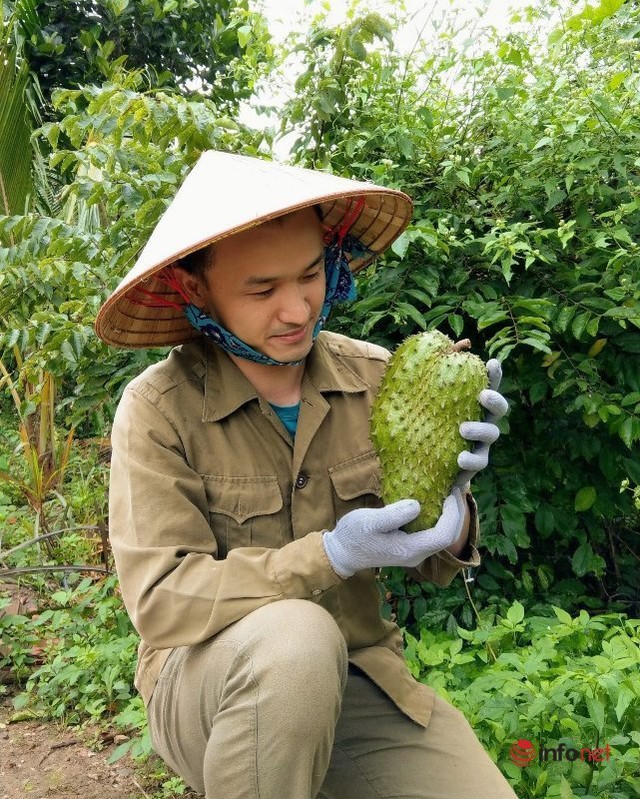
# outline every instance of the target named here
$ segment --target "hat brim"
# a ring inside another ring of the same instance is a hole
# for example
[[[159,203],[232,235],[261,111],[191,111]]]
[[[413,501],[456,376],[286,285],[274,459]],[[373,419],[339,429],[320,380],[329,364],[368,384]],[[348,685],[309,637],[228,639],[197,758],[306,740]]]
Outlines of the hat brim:
[[[349,261],[354,274],[387,249],[406,227],[410,220],[413,206],[410,198],[402,192],[325,173],[227,153],[208,151],[202,155],[158,223],[135,265],[99,310],[95,325],[97,336],[112,346],[134,349],[169,346],[186,342],[200,335],[181,312],[182,297],[157,277],[159,273],[186,255],[270,220],[307,207],[320,205],[324,225],[334,229],[352,212],[358,198],[364,201],[349,232],[363,243],[370,253]],[[148,302],[149,295],[162,298],[163,302]],[[220,195],[214,193],[216,184],[225,188]]]

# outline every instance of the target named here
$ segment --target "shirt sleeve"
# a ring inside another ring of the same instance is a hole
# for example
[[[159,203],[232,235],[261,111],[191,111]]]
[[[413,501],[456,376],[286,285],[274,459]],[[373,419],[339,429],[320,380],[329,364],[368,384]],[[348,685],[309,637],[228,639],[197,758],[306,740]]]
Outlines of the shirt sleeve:
[[[145,643],[154,648],[166,648],[193,644],[205,640],[258,607],[284,598],[307,598],[316,600],[327,590],[340,582],[325,554],[321,532],[313,532],[280,548],[246,547],[231,550],[224,561],[217,559],[217,545],[209,521],[209,512],[203,480],[188,464],[180,437],[174,427],[153,402],[134,389],[127,388],[120,403],[113,426],[109,513],[110,538],[124,602],[133,623]]]
[[[446,587],[451,583],[456,574],[464,568],[471,567],[477,567],[480,563],[480,556],[478,550],[480,539],[479,523],[476,502],[470,493],[466,497],[470,512],[469,535],[466,545],[459,558],[444,550],[433,555],[426,559],[417,568],[408,571],[413,578],[420,581],[427,580],[441,587]]]

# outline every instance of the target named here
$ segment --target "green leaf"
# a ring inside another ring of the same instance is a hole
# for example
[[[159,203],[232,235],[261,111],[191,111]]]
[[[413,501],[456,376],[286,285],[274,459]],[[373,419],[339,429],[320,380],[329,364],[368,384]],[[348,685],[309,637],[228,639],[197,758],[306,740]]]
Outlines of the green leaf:
[[[522,509],[515,505],[507,504],[501,507],[500,514],[502,524],[505,534],[511,538],[516,538],[524,532],[526,528],[526,520]]]
[[[406,290],[406,294],[412,297],[422,303],[428,308],[431,306],[432,298],[427,294],[419,289],[410,288]]]
[[[349,47],[351,51],[357,60],[361,61],[365,61],[367,56],[367,52],[365,47],[363,43],[360,39],[355,36],[351,36],[349,40]]]
[[[128,740],[118,745],[107,759],[106,763],[114,764],[128,753],[132,746],[133,742],[132,740]]]
[[[615,73],[610,80],[608,85],[611,90],[614,91],[619,88],[619,87],[625,80],[629,76],[629,72],[625,70]]]
[[[73,365],[77,363],[77,358],[70,341],[65,339],[61,344],[60,351],[64,359]]]
[[[326,91],[320,90],[317,94],[317,101],[320,108],[327,116],[331,116],[333,113],[336,106],[334,99],[332,95]]]
[[[605,19],[615,14],[624,4],[625,0],[601,0],[600,5],[594,9],[593,18],[595,22],[601,22]]]
[[[406,158],[412,158],[414,150],[412,141],[408,137],[404,135],[400,135],[398,138],[398,145],[401,152]]]
[[[542,505],[536,510],[535,519],[536,528],[540,534],[546,538],[555,530],[555,521],[553,511],[548,505]]]
[[[628,407],[636,404],[640,402],[640,392],[636,391],[632,392],[623,398],[620,404],[623,407]]]
[[[571,327],[573,334],[578,340],[584,331],[589,320],[591,315],[586,312],[578,315],[574,320]]]
[[[565,777],[561,775],[560,778],[560,799],[575,799],[575,795],[572,789],[570,784]]]
[[[552,608],[559,621],[566,625],[572,625],[572,618],[569,613],[562,609],[553,605]]]
[[[532,405],[539,402],[546,396],[547,392],[547,383],[542,381],[533,384],[529,390],[529,394]]]
[[[622,460],[626,474],[637,484],[640,485],[640,460],[637,460],[629,458],[623,458]]]
[[[520,623],[524,618],[525,613],[523,605],[517,600],[515,600],[507,612],[507,618],[513,625]]]
[[[447,318],[448,323],[458,338],[461,335],[464,327],[464,322],[461,316],[454,314],[450,314]]]
[[[12,699],[12,705],[15,710],[20,710],[26,707],[29,702],[30,698],[28,694],[24,693],[19,694]]]
[[[572,558],[572,568],[574,572],[578,577],[582,577],[594,569],[597,565],[597,560],[592,548],[588,542],[583,542],[576,550]]]
[[[252,31],[251,26],[245,25],[238,28],[237,31],[238,45],[244,50],[251,39]]]
[[[635,699],[635,693],[627,687],[623,685],[620,690],[615,710],[616,717],[619,723],[621,721],[624,715],[631,702]]]
[[[549,346],[542,340],[538,338],[535,338],[530,335],[520,341],[521,344],[526,344],[535,349],[542,352],[549,354],[552,352]]]
[[[118,17],[125,11],[129,4],[129,0],[109,0],[108,4],[114,16]]]
[[[23,213],[27,198],[32,188],[31,175],[31,166],[33,159],[30,137],[33,120],[26,103],[25,97],[29,84],[29,65],[25,59],[16,67],[16,51],[9,48],[5,49],[0,42],[0,187],[0,214]]]
[[[594,698],[587,698],[586,702],[588,713],[595,726],[597,731],[601,734],[604,732],[605,712],[605,707],[601,700]]]
[[[634,441],[634,421],[632,417],[628,417],[620,426],[618,430],[618,434],[628,448],[631,449]]]
[[[469,187],[470,185],[470,177],[468,169],[456,169],[456,175],[460,181]]]
[[[411,238],[405,230],[391,245],[391,250],[401,259],[403,259],[411,242]]]
[[[396,307],[402,311],[407,316],[408,316],[416,322],[422,330],[426,329],[425,317],[411,304],[404,302],[399,302]]]
[[[579,490],[575,496],[574,505],[574,509],[579,512],[585,511],[592,507],[597,497],[597,492],[594,486],[586,486]]]
[[[436,273],[426,274],[419,272],[414,272],[411,276],[412,280],[432,297],[435,298],[438,292],[439,284],[439,277]]]
[[[535,146],[531,149],[535,150],[539,149],[552,143],[553,139],[549,136],[546,136],[542,138],[534,145]]]
[[[556,319],[556,326],[560,332],[565,332],[574,315],[576,310],[576,306],[566,306],[561,308]]]
[[[555,189],[549,196],[548,201],[546,205],[545,210],[547,212],[551,210],[563,201],[567,196],[566,190],[561,189]]]
[[[428,129],[432,128],[434,124],[434,119],[433,114],[430,108],[426,106],[424,106],[417,110],[417,114],[423,122]]]
[[[507,312],[500,310],[482,316],[478,319],[477,326],[479,331],[499,322],[505,321],[509,319],[509,316]]]

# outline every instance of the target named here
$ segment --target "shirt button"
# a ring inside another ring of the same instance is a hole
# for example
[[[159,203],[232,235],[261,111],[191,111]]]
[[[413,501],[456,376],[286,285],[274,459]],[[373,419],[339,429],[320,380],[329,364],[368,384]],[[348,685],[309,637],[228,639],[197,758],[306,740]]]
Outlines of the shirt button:
[[[312,591],[312,595],[315,596],[322,594],[322,590],[320,589],[315,589],[313,590]]]
[[[307,485],[309,478],[304,472],[300,472],[296,478],[295,482],[295,486],[298,490],[303,488]]]

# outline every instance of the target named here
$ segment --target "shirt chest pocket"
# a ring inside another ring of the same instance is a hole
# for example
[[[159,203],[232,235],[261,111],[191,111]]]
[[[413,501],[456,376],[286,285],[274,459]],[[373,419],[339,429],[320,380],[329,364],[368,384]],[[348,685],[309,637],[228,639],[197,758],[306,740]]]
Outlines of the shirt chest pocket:
[[[360,455],[337,464],[329,468],[329,473],[333,489],[333,494],[335,515],[337,520],[353,509],[367,507],[381,507],[383,503],[381,499],[381,474],[380,465],[375,451],[371,450]]]
[[[218,545],[218,557],[224,558],[231,549],[238,547],[280,547],[284,544],[283,500],[278,480],[274,476],[231,477],[229,476],[204,476],[208,501],[211,527]]]

